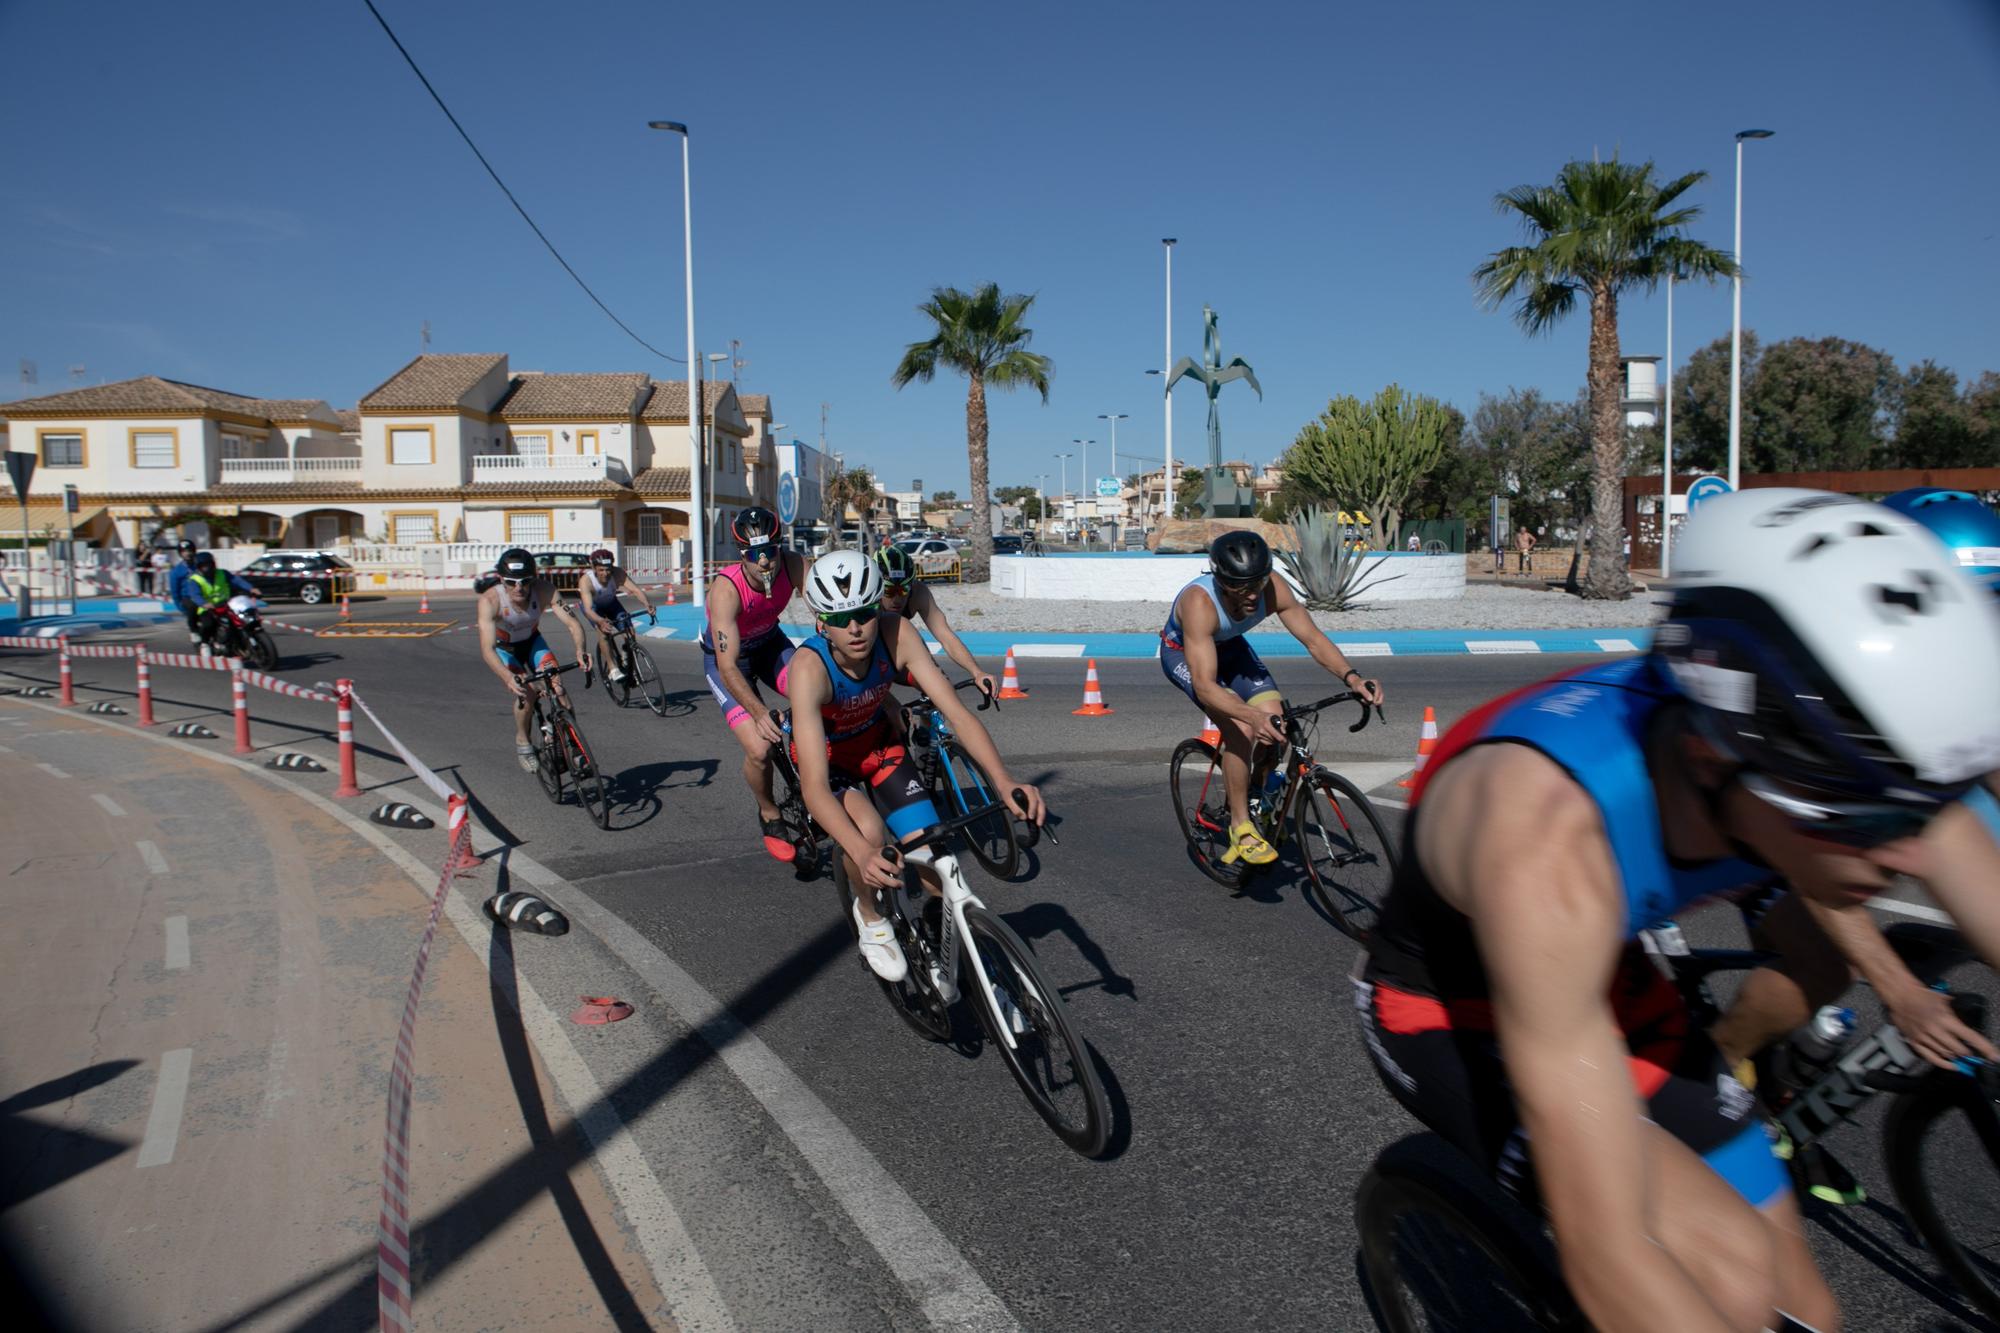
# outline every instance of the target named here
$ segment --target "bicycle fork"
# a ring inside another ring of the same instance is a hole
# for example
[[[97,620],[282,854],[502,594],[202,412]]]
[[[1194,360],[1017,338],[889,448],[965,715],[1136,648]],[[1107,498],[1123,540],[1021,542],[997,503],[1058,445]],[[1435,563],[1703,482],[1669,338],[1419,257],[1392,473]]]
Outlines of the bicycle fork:
[[[977,991],[981,994],[992,1018],[992,1028],[1011,1051],[1019,1047],[1015,1037],[1017,1027],[1025,1031],[1025,1021],[1014,1004],[1004,996],[987,973],[979,950],[971,945],[972,936],[964,915],[968,906],[984,906],[965,882],[954,854],[938,854],[926,846],[904,854],[907,860],[918,865],[928,865],[938,874],[943,890],[943,906],[948,919],[941,933],[937,986],[942,997],[955,998],[961,938],[966,942],[965,952]]]

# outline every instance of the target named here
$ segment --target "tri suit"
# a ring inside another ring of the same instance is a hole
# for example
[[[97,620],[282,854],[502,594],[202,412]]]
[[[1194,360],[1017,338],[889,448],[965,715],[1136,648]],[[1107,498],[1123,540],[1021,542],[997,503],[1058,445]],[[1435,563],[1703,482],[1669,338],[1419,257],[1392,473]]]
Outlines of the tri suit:
[[[1749,1202],[1760,1207],[1790,1188],[1749,1090],[1731,1076],[1706,1033],[1696,1029],[1676,989],[1644,955],[1636,935],[1700,899],[1769,885],[1772,871],[1736,857],[1686,864],[1667,856],[1645,748],[1650,724],[1680,697],[1649,657],[1561,674],[1495,700],[1462,719],[1444,737],[1413,791],[1397,873],[1353,980],[1364,1040],[1388,1091],[1414,1115],[1484,1165],[1503,1186],[1527,1201],[1535,1198],[1526,1140],[1496,1038],[1488,980],[1471,923],[1440,896],[1415,854],[1424,790],[1456,757],[1479,745],[1524,744],[1558,763],[1598,806],[1625,904],[1624,946],[1607,997],[1628,1047],[1629,1070],[1646,1116],[1693,1149]]]
[[[760,682],[783,694],[787,668],[796,647],[779,627],[779,618],[794,594],[786,562],[780,558],[769,592],[758,591],[747,579],[740,564],[727,567],[720,576],[735,585],[740,603],[737,621],[736,665],[754,690]],[[749,711],[733,697],[720,675],[711,627],[705,627],[700,638],[705,677],[730,729],[749,721]]]
[[[830,786],[836,791],[854,787],[868,792],[892,836],[898,839],[940,822],[927,789],[891,723],[886,706],[899,677],[886,642],[889,632],[878,634],[866,667],[858,678],[839,665],[823,635],[813,635],[800,646],[817,654],[826,668],[832,697],[821,708],[828,748]]]
[[[526,607],[515,607],[503,590],[494,594],[496,598],[495,625],[497,636],[494,647],[503,664],[516,671],[540,671],[552,669],[558,665],[557,659],[540,632],[539,625],[542,612],[535,587],[531,585]]]
[[[1279,696],[1279,690],[1267,667],[1245,638],[1246,632],[1262,622],[1271,612],[1269,588],[1261,592],[1251,612],[1241,619],[1233,619],[1221,599],[1212,574],[1205,574],[1187,584],[1175,598],[1161,633],[1160,663],[1165,676],[1199,706],[1184,650],[1184,637],[1179,614],[1180,598],[1191,588],[1200,588],[1215,607],[1218,622],[1214,635],[1217,680],[1248,704]]]

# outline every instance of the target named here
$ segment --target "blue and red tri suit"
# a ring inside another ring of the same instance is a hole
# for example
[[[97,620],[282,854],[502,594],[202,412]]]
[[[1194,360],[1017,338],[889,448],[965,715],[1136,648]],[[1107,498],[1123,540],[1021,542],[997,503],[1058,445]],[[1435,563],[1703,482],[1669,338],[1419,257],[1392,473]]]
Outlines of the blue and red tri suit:
[[[820,708],[827,740],[831,782],[836,791],[846,786],[867,790],[892,836],[899,839],[941,822],[929,794],[892,725],[886,709],[894,684],[908,682],[897,673],[887,639],[894,631],[888,622],[882,624],[863,674],[854,677],[839,665],[823,635],[814,635],[799,646],[820,656],[831,686],[831,698]]]

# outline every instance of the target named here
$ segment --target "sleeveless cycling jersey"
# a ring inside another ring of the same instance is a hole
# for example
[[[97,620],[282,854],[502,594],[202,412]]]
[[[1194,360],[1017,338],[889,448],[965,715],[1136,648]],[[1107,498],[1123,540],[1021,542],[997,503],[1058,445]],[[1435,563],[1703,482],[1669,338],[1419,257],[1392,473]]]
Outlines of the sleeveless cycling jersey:
[[[1699,900],[1771,880],[1771,870],[1734,857],[1696,864],[1678,863],[1668,856],[1644,749],[1649,725],[1659,709],[1680,697],[1648,657],[1642,657],[1559,675],[1497,699],[1464,718],[1444,738],[1415,788],[1405,832],[1405,850],[1371,945],[1377,972],[1397,987],[1440,996],[1483,996],[1486,977],[1468,921],[1440,897],[1415,857],[1415,835],[1424,789],[1453,758],[1478,745],[1503,742],[1522,743],[1548,756],[1588,793],[1599,809],[1625,905],[1624,937],[1629,938]]]
[[[525,643],[537,633],[542,610],[539,605],[537,594],[531,587],[526,607],[516,608],[503,590],[496,592],[496,609],[495,622],[503,643]]]
[[[838,664],[824,636],[815,634],[802,645],[816,652],[825,665],[833,696],[821,708],[828,742],[835,743],[861,735],[875,726],[882,713],[882,704],[889,696],[896,677],[894,665],[882,637],[878,636],[865,671],[857,680]]]
[[[1190,588],[1201,588],[1215,608],[1219,622],[1212,638],[1219,644],[1239,637],[1266,619],[1271,612],[1271,600],[1268,588],[1260,594],[1250,614],[1240,620],[1232,619],[1219,594],[1212,574],[1205,574],[1187,584],[1176,596],[1161,635],[1165,644],[1177,649],[1183,647],[1183,634],[1179,616],[1180,597]]]
[[[625,580],[623,574],[615,569],[599,579],[594,572],[585,576],[591,580],[591,606],[594,613],[605,619],[612,619],[622,611],[618,590]]]
[[[787,563],[781,554],[769,593],[757,590],[749,581],[740,564],[728,566],[721,575],[736,587],[740,604],[737,619],[739,641],[738,658],[745,658],[778,630],[779,619],[794,594]],[[704,627],[700,640],[703,651],[713,654],[713,637],[710,627]]]

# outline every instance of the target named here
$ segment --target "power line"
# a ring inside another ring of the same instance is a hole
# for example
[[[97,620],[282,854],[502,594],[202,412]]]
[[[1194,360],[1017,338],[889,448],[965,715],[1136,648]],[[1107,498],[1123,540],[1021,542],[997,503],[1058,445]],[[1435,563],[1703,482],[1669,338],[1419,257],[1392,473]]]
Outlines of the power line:
[[[437,105],[495,183],[549,252],[598,308],[632,339],[653,354],[671,362],[686,364],[685,359],[662,352],[642,338],[619,318],[577,273],[514,196],[453,114],[371,0],[363,0],[368,9]]]

